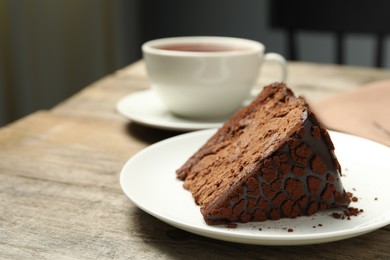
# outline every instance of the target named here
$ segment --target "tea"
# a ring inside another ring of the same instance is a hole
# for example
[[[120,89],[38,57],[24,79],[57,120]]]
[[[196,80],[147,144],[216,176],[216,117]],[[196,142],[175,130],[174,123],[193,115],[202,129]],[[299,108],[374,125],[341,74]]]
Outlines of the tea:
[[[179,51],[194,52],[221,52],[234,51],[243,50],[246,48],[230,45],[215,44],[201,43],[182,43],[178,44],[174,44],[158,46],[157,48],[163,50]]]

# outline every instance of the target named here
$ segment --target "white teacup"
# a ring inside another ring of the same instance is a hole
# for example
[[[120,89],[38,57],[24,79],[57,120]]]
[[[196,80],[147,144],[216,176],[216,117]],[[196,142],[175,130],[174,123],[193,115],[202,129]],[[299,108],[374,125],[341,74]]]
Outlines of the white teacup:
[[[152,87],[171,113],[184,117],[199,119],[213,119],[227,117],[237,110],[250,95],[251,90],[255,85],[259,75],[260,68],[264,61],[276,61],[281,67],[281,76],[280,81],[286,81],[287,62],[281,55],[274,53],[264,53],[265,48],[263,44],[255,41],[245,39],[225,37],[178,37],[153,40],[143,44],[142,49],[147,71]]]

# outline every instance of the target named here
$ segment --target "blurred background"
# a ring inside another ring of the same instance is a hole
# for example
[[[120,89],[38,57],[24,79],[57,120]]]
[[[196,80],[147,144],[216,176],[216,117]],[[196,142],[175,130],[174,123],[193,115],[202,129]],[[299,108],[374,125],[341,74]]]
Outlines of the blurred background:
[[[265,43],[268,52],[277,52],[287,57],[286,36],[284,31],[270,26],[270,0],[193,0],[189,1],[173,0],[155,1],[149,0],[0,0],[0,127],[39,109],[49,109],[91,83],[141,58],[141,44],[150,39],[173,36],[198,35],[215,35],[241,37],[255,40]],[[306,30],[297,34],[297,40],[300,44],[300,60],[309,62],[334,63],[335,35],[330,32],[317,32]],[[345,37],[345,60],[348,65],[373,67],[373,55],[376,45],[372,36],[367,34],[350,34]],[[384,68],[390,67],[390,53],[385,52]],[[389,46],[390,42],[385,38],[385,47]]]

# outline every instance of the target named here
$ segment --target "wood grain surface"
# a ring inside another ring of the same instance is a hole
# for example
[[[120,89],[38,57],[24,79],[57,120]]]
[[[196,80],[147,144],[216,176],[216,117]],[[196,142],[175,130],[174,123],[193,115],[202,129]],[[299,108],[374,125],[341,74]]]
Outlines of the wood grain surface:
[[[123,96],[149,87],[143,63],[137,62],[88,86],[82,91],[48,111],[38,111],[0,129],[0,259],[281,259],[390,259],[390,230],[389,226],[359,237],[325,244],[302,246],[257,246],[225,242],[206,238],[183,231],[162,222],[139,209],[123,194],[119,184],[119,173],[125,162],[136,153],[151,144],[181,133],[148,128],[131,122],[116,113],[115,104]],[[362,84],[390,77],[390,71],[382,70],[303,63],[290,63],[288,84],[297,92],[313,100],[357,87]],[[262,77],[259,81],[259,86],[273,81],[278,75],[271,64],[262,69]]]

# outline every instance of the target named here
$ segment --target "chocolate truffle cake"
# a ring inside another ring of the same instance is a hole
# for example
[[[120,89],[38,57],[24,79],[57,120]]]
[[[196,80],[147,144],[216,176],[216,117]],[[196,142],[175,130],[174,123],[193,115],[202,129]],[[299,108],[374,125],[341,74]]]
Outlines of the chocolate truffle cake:
[[[340,179],[341,169],[333,151],[334,147],[327,131],[321,125],[303,98],[294,96],[291,90],[283,83],[274,83],[264,89],[252,103],[237,112],[177,171],[177,178],[184,181],[184,187],[191,192],[196,202],[199,206],[207,224],[220,224],[224,223],[275,220],[282,218],[293,218],[304,215],[312,215],[320,210],[339,207],[348,207],[350,200],[343,187]]]

